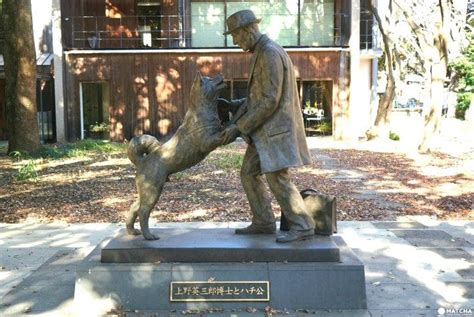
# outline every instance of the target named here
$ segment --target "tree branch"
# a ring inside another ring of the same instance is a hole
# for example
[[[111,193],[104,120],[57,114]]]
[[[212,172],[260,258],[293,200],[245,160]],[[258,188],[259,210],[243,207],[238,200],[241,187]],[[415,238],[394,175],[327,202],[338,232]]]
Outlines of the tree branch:
[[[417,40],[417,44],[422,52],[422,56],[426,55],[430,56],[429,51],[431,48],[432,40],[428,39],[426,33],[421,26],[414,21],[412,17],[409,13],[409,10],[399,3],[398,1],[394,0],[394,4],[400,9],[406,20],[408,24],[412,30]]]

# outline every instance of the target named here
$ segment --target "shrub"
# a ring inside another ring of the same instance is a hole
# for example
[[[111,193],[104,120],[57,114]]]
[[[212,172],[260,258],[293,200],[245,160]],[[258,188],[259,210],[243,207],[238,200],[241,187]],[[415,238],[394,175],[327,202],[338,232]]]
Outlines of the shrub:
[[[400,139],[399,135],[397,133],[390,131],[389,134],[389,139],[395,141],[399,141]]]
[[[8,154],[8,155],[14,159],[12,160],[19,161],[20,161],[28,157],[28,154],[25,152],[17,151],[13,151]]]
[[[20,167],[17,174],[16,173],[15,179],[21,181],[25,181],[31,179],[37,180],[38,175],[36,171],[36,166],[34,161],[30,159],[27,163]]]
[[[97,121],[96,123],[89,126],[89,132],[97,133],[106,132],[108,131],[108,124],[104,122],[98,123]]]
[[[471,100],[473,98],[473,94],[470,92],[465,92],[463,93],[458,93],[457,96],[457,102],[456,106],[455,117],[459,119],[465,119],[465,114],[467,110],[470,106]]]
[[[469,108],[471,101],[474,96],[474,46],[473,35],[468,33],[469,43],[467,49],[463,52],[463,56],[455,60],[449,64],[450,69],[454,71],[456,75],[455,77],[454,87],[457,94],[456,117],[460,119],[464,119],[466,110]]]
[[[42,146],[40,150],[33,155],[37,157],[57,159],[65,158],[80,157],[95,153],[114,153],[123,152],[125,149],[125,145],[117,143],[109,142],[101,140],[89,139],[79,141],[62,145],[46,145]]]
[[[332,132],[332,122],[330,121],[323,121],[322,123],[318,125],[316,131],[325,135],[328,134],[330,135]]]

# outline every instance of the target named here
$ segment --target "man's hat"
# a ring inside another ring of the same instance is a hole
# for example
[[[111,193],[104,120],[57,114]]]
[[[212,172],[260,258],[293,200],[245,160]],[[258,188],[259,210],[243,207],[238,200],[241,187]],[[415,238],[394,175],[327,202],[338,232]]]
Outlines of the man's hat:
[[[227,35],[238,29],[246,26],[253,23],[258,23],[262,20],[261,19],[257,19],[253,11],[249,10],[242,10],[233,14],[227,18],[226,22],[228,30],[222,35]]]

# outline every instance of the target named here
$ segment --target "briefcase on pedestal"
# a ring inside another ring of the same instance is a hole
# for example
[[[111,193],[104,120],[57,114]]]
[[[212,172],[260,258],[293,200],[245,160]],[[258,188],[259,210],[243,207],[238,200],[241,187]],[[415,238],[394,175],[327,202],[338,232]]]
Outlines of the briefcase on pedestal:
[[[331,235],[337,232],[336,207],[336,197],[319,193],[312,189],[306,189],[300,192],[300,193],[303,198],[309,212],[312,216],[315,222],[315,234],[322,235]],[[281,214],[280,229],[282,231],[287,231],[290,229],[290,225],[284,214]]]

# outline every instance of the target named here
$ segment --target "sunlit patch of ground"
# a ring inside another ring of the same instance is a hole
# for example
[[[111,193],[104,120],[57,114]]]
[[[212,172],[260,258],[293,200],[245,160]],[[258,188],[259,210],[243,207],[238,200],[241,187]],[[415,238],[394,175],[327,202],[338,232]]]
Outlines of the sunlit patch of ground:
[[[391,141],[363,142],[349,144],[332,141],[329,137],[309,139],[313,164],[293,170],[292,178],[299,189],[313,188],[321,192],[337,197],[338,219],[343,220],[392,220],[405,215],[426,215],[446,219],[474,219],[473,209],[474,193],[474,153],[467,138],[455,141],[451,135],[440,139],[449,144],[444,152],[441,142],[434,153],[421,155],[408,146]],[[24,182],[15,179],[19,169],[27,161],[16,161],[0,152],[0,222],[20,222],[28,219],[33,221],[100,222],[124,222],[126,212],[136,198],[134,177],[135,169],[123,153],[108,154],[92,152],[79,158],[35,160],[36,178]],[[216,150],[201,163],[187,170],[171,176],[152,214],[152,218],[157,221],[250,221],[249,207],[240,182],[239,170],[246,147],[245,143],[239,142]],[[274,213],[278,217],[280,213],[278,205],[273,199]]]

